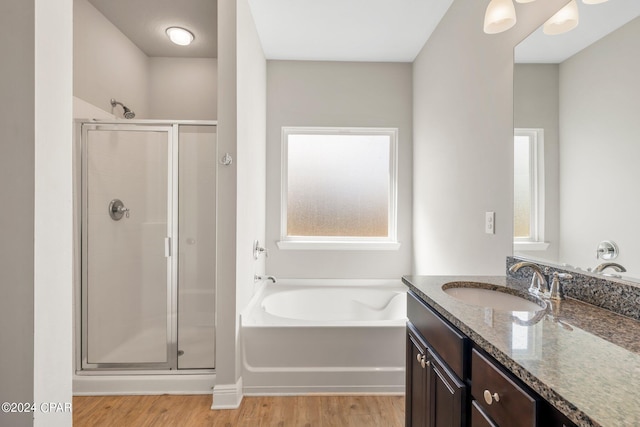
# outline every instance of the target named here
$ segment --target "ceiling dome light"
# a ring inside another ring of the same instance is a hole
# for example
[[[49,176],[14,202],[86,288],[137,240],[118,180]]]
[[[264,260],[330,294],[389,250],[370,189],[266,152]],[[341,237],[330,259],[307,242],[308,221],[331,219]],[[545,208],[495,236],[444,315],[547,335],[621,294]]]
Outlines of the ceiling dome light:
[[[536,0],[514,0],[518,3],[529,3],[534,1]],[[600,1],[608,1],[606,0],[599,0]],[[599,1],[597,0],[595,0],[595,1]]]
[[[579,19],[578,6],[575,0],[571,0],[566,6],[561,9],[547,21],[543,24],[543,32],[548,35],[558,35],[570,31],[578,25]]]
[[[598,4],[603,3],[609,0],[582,0],[584,4]]]
[[[191,32],[183,28],[177,27],[170,27],[166,29],[166,33],[170,40],[177,45],[186,46],[192,43],[195,37]]]
[[[487,34],[496,34],[507,30],[516,24],[516,15],[514,6],[512,0],[491,0],[485,12],[484,31]]]

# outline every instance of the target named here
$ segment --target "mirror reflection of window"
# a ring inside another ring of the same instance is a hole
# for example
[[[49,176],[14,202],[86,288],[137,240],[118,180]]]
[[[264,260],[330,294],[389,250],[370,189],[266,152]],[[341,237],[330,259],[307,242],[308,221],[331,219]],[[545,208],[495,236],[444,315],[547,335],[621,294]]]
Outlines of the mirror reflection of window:
[[[542,335],[544,322],[537,322],[531,325],[519,324],[512,322],[511,341],[511,347],[512,355],[520,359],[540,359],[542,356]],[[513,311],[512,315],[526,323],[534,319],[535,313],[526,311]]]
[[[516,129],[514,133],[514,242],[529,244],[544,242],[544,167],[543,140],[544,133],[543,129]]]
[[[533,189],[532,186],[533,182],[531,174],[532,170],[531,165],[531,155],[530,150],[532,145],[529,137],[522,135],[514,135],[514,238],[519,239],[529,239],[531,236],[532,224],[532,215],[531,208],[533,203],[532,198]]]

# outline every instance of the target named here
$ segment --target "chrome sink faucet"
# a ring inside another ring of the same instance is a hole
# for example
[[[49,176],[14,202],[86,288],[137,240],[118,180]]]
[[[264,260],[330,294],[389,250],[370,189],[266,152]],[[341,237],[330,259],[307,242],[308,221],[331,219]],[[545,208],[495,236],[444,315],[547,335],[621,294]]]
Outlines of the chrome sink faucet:
[[[528,267],[532,270],[534,274],[532,278],[530,287],[528,289],[530,293],[534,294],[538,294],[545,295],[549,293],[549,290],[545,274],[542,270],[541,267],[534,263],[524,261],[513,264],[509,269],[510,272],[517,272],[521,268]]]
[[[595,273],[599,273],[603,272],[606,268],[611,268],[617,272],[627,272],[626,268],[621,265],[617,263],[611,262],[603,262],[592,270],[588,270]]]

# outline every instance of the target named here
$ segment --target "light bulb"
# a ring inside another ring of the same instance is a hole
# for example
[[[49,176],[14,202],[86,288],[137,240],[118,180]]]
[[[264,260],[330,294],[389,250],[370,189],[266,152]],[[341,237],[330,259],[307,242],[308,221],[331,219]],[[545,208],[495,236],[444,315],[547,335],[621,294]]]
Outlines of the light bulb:
[[[487,7],[485,14],[484,27],[484,32],[488,34],[496,34],[507,30],[516,24],[516,18],[515,9],[512,0],[492,0]]]
[[[166,29],[166,33],[170,40],[174,43],[178,45],[185,46],[191,44],[194,39],[194,35],[189,31],[183,28],[177,27],[170,27]]]
[[[579,14],[576,0],[571,0],[571,2],[561,9],[547,21],[543,24],[543,32],[548,35],[558,35],[569,31],[577,26],[579,22]]]

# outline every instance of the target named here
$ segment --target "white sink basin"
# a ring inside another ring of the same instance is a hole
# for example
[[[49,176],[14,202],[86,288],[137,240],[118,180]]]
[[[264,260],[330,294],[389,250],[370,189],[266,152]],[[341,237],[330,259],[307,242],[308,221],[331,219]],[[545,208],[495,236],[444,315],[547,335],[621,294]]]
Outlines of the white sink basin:
[[[544,307],[536,303],[521,297],[511,294],[492,289],[488,289],[475,287],[443,287],[443,291],[449,295],[467,304],[507,311],[538,311],[544,309]]]

